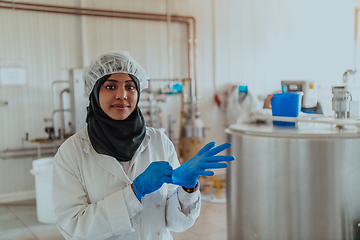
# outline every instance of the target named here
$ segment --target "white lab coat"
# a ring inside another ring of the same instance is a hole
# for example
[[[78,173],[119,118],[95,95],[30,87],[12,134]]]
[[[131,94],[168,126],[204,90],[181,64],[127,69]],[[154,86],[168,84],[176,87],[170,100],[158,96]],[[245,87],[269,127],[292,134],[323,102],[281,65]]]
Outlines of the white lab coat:
[[[129,163],[127,173],[115,158],[97,153],[91,145],[86,127],[62,143],[55,157],[53,175],[53,202],[56,221],[57,226],[66,239],[94,239],[153,240],[157,239],[168,240],[173,239],[169,231],[181,232],[192,226],[199,215],[201,202],[199,190],[193,193],[186,193],[181,187],[171,184],[165,184],[158,190],[146,195],[139,202],[131,188],[132,181],[148,167],[151,162],[162,160],[168,161],[174,169],[180,165],[173,145],[164,133],[152,128],[147,128],[145,138]]]

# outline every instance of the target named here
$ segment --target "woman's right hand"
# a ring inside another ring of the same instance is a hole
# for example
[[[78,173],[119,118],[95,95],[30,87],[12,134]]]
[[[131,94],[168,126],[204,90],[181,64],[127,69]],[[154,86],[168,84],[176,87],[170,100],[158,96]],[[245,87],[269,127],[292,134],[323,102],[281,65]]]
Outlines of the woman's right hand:
[[[141,173],[138,177],[133,180],[133,186],[135,194],[140,201],[145,195],[155,191],[159,189],[165,183],[172,183],[172,172],[173,170],[169,162],[163,161],[158,161],[156,162],[152,162],[143,173]]]

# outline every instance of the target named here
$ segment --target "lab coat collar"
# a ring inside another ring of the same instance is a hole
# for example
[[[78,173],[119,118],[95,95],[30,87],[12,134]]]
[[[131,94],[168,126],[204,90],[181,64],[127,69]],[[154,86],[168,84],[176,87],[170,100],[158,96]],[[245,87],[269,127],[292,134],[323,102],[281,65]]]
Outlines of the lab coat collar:
[[[116,177],[130,184],[132,183],[127,174],[125,173],[123,168],[115,158],[107,155],[99,154],[95,151],[91,144],[88,134],[86,125],[78,134],[78,137],[85,142],[83,149],[84,152],[90,155],[93,160],[104,169],[109,172]],[[133,157],[130,161],[129,170],[128,172],[133,172],[132,170],[135,161],[138,156],[142,152],[146,149],[148,145],[150,140],[150,136],[148,133],[148,128],[146,128],[146,135],[143,141],[135,153]],[[135,177],[131,174],[131,180]]]

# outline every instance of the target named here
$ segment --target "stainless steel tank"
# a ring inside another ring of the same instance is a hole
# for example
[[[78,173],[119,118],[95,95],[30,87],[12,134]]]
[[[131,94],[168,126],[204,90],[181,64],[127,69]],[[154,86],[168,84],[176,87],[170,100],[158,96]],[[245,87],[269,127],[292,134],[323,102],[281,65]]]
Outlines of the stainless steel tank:
[[[299,126],[299,129],[281,129],[270,126],[257,126],[241,124],[231,125],[226,131],[232,146],[228,151],[236,158],[227,169],[227,216],[228,240],[255,239],[268,240],[301,240],[360,239],[360,175],[360,134],[354,129],[350,129],[339,132],[335,129],[330,129],[330,125],[312,124]]]

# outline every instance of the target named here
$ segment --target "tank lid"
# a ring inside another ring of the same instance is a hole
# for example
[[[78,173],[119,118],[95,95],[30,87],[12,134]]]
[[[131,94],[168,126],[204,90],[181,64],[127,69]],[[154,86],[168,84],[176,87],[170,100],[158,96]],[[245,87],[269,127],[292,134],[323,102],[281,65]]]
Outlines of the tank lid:
[[[242,134],[258,136],[278,137],[297,138],[360,138],[360,134],[357,130],[357,127],[351,126],[347,126],[343,129],[339,129],[329,124],[319,123],[308,123],[304,122],[299,124],[297,128],[293,127],[282,127],[274,126],[271,124],[250,124],[240,123],[231,125],[225,132],[231,134]]]

